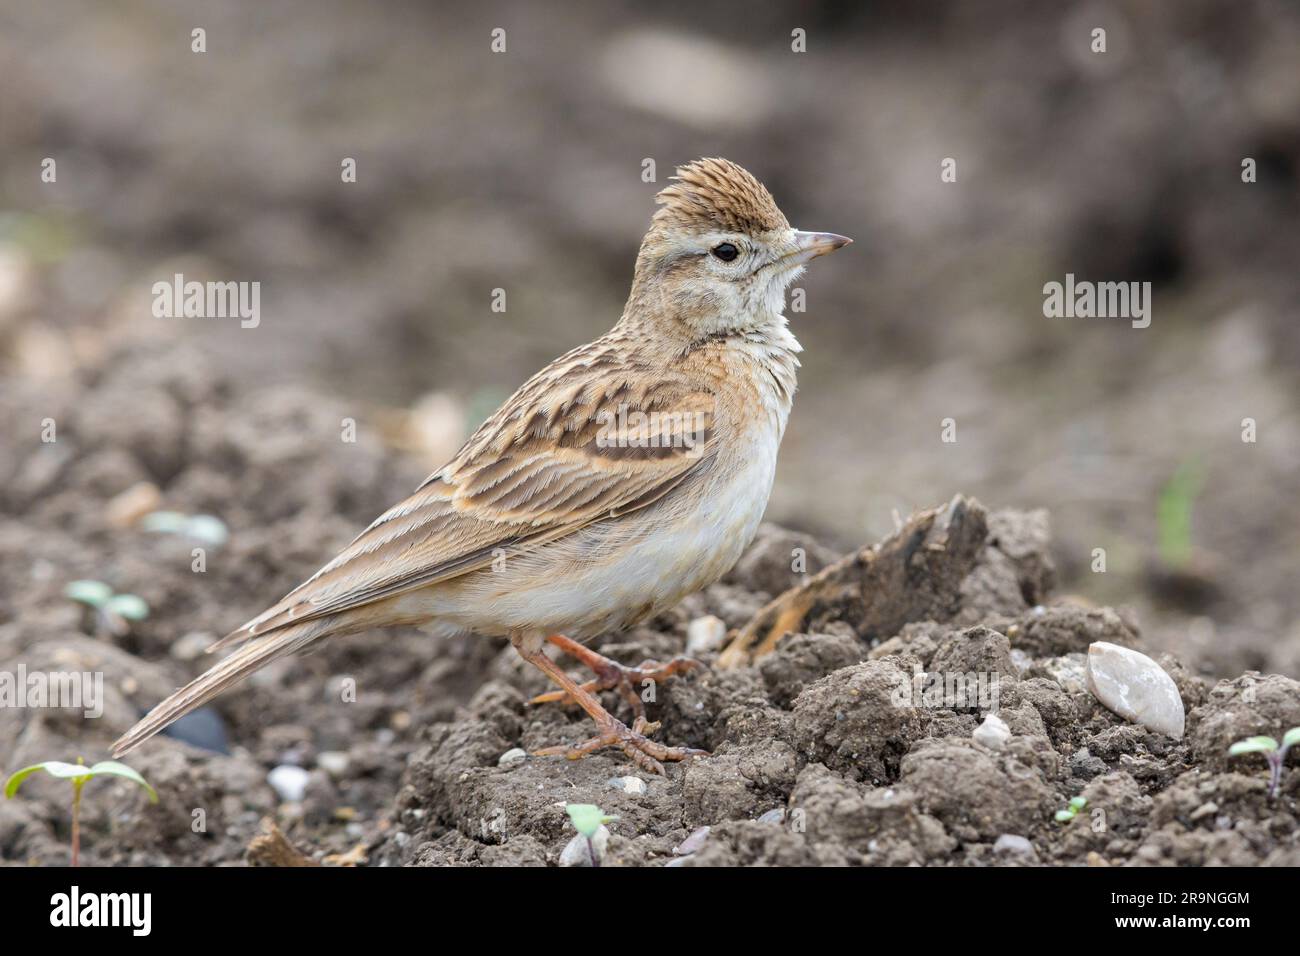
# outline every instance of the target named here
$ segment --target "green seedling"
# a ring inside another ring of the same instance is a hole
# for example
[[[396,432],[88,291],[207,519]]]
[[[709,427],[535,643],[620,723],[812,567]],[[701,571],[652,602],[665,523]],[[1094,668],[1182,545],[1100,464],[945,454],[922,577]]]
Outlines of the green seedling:
[[[1276,798],[1280,789],[1282,772],[1287,754],[1291,747],[1300,742],[1300,726],[1292,728],[1286,732],[1280,745],[1274,738],[1267,736],[1257,736],[1244,739],[1231,745],[1228,752],[1231,757],[1251,753],[1260,753],[1264,755],[1270,769],[1269,798]]]
[[[79,864],[80,834],[79,816],[82,790],[87,782],[98,776],[116,776],[130,780],[146,790],[152,803],[158,803],[158,796],[153,787],[135,770],[117,761],[101,761],[87,768],[80,756],[75,764],[58,761],[47,761],[23,768],[12,774],[5,783],[4,793],[8,799],[14,796],[25,779],[38,771],[44,771],[56,777],[68,779],[72,786],[71,865],[76,868]]]
[[[229,533],[225,524],[219,519],[210,515],[189,515],[172,511],[157,511],[145,516],[140,522],[140,527],[149,532],[172,534],[185,537],[211,547],[219,547],[228,540]]]
[[[64,590],[65,596],[90,608],[94,613],[94,629],[99,634],[107,633],[120,636],[130,630],[130,622],[143,620],[149,616],[149,608],[144,600],[134,594],[115,593],[109,585],[96,580],[78,580],[70,583]]]
[[[1068,804],[1067,808],[1056,812],[1055,817],[1056,822],[1067,823],[1074,819],[1086,806],[1087,802],[1086,798],[1079,796],[1071,799]]]
[[[618,816],[608,816],[603,813],[598,806],[587,804],[566,804],[566,810],[576,830],[585,838],[593,868],[599,866],[599,858],[593,840],[602,825],[617,820]]]
[[[1195,461],[1188,461],[1181,465],[1160,492],[1157,507],[1157,519],[1159,542],[1159,554],[1166,567],[1176,570],[1185,569],[1192,556],[1192,506],[1202,486],[1201,469]]]

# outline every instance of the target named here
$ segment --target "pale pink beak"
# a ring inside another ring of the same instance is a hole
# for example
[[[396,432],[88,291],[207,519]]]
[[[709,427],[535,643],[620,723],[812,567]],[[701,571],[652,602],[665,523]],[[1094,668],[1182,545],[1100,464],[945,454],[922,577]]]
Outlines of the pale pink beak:
[[[796,246],[796,250],[787,256],[802,264],[816,257],[830,253],[852,242],[849,238],[837,234],[799,231],[795,230],[793,236]]]

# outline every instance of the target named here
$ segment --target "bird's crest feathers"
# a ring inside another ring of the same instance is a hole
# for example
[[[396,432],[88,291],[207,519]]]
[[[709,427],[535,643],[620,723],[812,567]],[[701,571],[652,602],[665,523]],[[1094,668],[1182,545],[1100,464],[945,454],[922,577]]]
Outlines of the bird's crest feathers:
[[[654,225],[706,231],[741,232],[751,234],[789,228],[789,224],[766,188],[749,172],[731,161],[720,158],[704,158],[678,167],[672,183],[656,194],[656,202],[662,206],[654,215]]]

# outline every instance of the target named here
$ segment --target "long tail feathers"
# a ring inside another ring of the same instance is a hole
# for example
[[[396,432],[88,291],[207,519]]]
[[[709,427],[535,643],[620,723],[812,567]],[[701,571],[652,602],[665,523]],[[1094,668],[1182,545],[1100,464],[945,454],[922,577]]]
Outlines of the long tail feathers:
[[[298,651],[329,632],[334,621],[330,618],[322,618],[287,627],[259,637],[217,664],[157,705],[113,745],[112,755],[119,758],[178,719],[276,659]]]

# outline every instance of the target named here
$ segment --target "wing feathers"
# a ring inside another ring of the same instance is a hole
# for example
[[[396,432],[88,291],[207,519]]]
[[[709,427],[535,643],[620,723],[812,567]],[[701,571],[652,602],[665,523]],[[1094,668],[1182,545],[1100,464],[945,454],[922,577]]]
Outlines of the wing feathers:
[[[561,537],[597,520],[620,516],[653,503],[687,478],[712,451],[715,404],[713,393],[672,376],[627,368],[611,349],[599,342],[567,354],[527,383],[481,426],[448,465],[431,475],[412,496],[384,513],[333,560],[274,606],[212,646],[216,650],[280,628],[332,615],[487,566],[499,549],[530,547]]]

